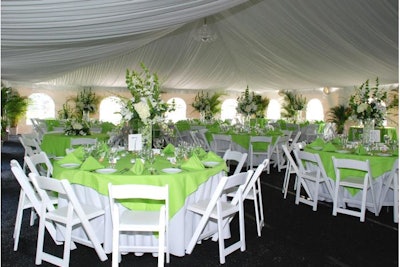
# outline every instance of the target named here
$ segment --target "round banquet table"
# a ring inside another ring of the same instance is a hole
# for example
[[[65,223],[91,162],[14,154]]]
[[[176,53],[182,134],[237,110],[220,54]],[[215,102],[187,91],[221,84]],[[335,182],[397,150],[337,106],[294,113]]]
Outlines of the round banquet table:
[[[390,177],[390,172],[392,169],[393,165],[398,157],[398,155],[389,154],[385,154],[377,152],[370,155],[359,155],[350,150],[346,152],[346,150],[327,151],[319,150],[321,149],[316,150],[309,146],[307,146],[303,149],[308,152],[320,154],[319,155],[328,177],[331,179],[333,188],[334,188],[335,172],[333,165],[332,157],[339,158],[360,160],[364,161],[369,160],[374,183],[375,193],[375,199],[379,200],[381,196],[380,195],[384,182]],[[353,199],[361,200],[361,191],[356,189],[348,188],[345,192],[345,197],[355,198]],[[345,175],[363,176],[363,173],[355,171],[349,171],[347,172],[343,171],[342,175],[347,176]],[[383,203],[393,203],[393,196],[387,195],[388,199],[383,200]],[[368,189],[367,195],[367,199],[371,198],[371,191]],[[355,203],[349,206],[358,207]],[[332,201],[332,199],[325,199],[327,201]]]
[[[147,163],[143,173],[139,176],[128,170],[134,165],[131,163],[132,153],[120,158],[115,167],[118,171],[111,174],[104,174],[93,171],[85,171],[78,169],[70,169],[62,167],[54,160],[54,177],[58,179],[68,179],[71,183],[78,197],[81,202],[105,209],[105,216],[97,218],[91,222],[92,225],[106,253],[111,253],[112,249],[112,224],[109,206],[108,191],[108,183],[119,184],[145,184],[161,186],[168,184],[170,193],[169,198],[169,245],[170,253],[176,256],[184,256],[186,247],[192,236],[201,217],[191,212],[186,212],[186,207],[190,204],[200,200],[210,198],[220,180],[226,173],[227,168],[224,160],[214,167],[193,171],[182,170],[182,172],[173,174],[163,172],[162,169],[166,168],[175,167],[165,157],[157,156],[155,163],[151,166],[156,169],[156,173],[150,174]],[[150,244],[154,245],[158,242],[156,237],[152,235],[146,236],[134,236],[121,234],[121,244]],[[157,208],[159,204],[152,203],[140,204],[128,201],[121,204],[120,209],[148,209]],[[74,229],[74,235],[85,236],[82,229]],[[206,231],[212,229],[216,229],[217,225],[213,223],[208,225]],[[225,230],[225,237],[230,237],[230,232],[228,226]],[[108,164],[104,163],[104,168]]]
[[[93,134],[85,136],[68,136],[62,133],[48,133],[43,136],[43,139],[41,145],[41,149],[49,155],[58,156],[64,156],[66,153],[66,149],[71,147],[70,146],[70,140],[74,138],[95,138],[99,141],[107,141],[110,137],[106,134],[101,133],[97,134]]]

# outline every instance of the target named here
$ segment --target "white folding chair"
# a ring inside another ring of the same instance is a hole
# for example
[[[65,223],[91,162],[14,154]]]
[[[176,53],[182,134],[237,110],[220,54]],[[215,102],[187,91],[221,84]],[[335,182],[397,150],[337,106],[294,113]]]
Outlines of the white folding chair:
[[[383,182],[378,209],[379,213],[382,208],[382,206],[393,206],[393,219],[395,223],[398,223],[399,209],[399,162],[397,158],[393,165],[392,169],[389,176]],[[389,203],[385,203],[386,198],[391,199],[389,200],[393,199],[394,200]]]
[[[282,188],[282,192],[284,195],[284,199],[286,199],[290,180],[292,174],[296,174],[296,178],[295,182],[294,189],[296,189],[297,179],[297,174],[299,171],[296,163],[293,158],[292,159],[291,153],[293,149],[293,145],[289,147],[285,145],[282,145],[282,150],[284,151],[287,161],[287,165],[285,173],[285,175]]]
[[[291,141],[291,144],[294,144],[298,142],[300,138],[301,134],[301,130],[300,132],[299,130]]]
[[[247,159],[247,153],[243,153],[238,151],[235,151],[228,149],[225,153],[223,157],[223,158],[229,167],[230,167],[231,160],[236,162],[236,166],[234,171],[233,174],[235,174],[240,173]]]
[[[48,157],[46,153],[42,151],[42,152],[30,156],[26,156],[25,155],[24,160],[31,172],[35,173],[42,176],[51,177],[53,173],[53,166]]]
[[[70,141],[70,148],[73,148],[77,146],[94,145],[98,144],[97,143],[97,139],[95,138],[72,138]]]
[[[207,132],[207,129],[198,129],[200,130],[190,131],[192,137],[195,141],[196,144],[200,146],[206,151],[211,151],[211,148],[209,143],[205,135],[205,132]]]
[[[158,267],[164,266],[164,254],[166,254],[166,260],[168,264],[170,257],[169,254],[168,241],[169,199],[169,194],[168,185],[163,186],[139,185],[134,184],[120,185],[113,185],[108,183],[111,214],[113,224],[112,267],[118,266],[121,252],[158,252]],[[132,232],[136,234],[140,233],[147,234],[155,232],[159,233],[158,242],[158,246],[124,246],[119,243],[119,236],[121,232]],[[155,211],[143,210],[125,210],[121,213],[118,205],[116,201],[125,199],[158,200],[162,202],[160,209]]]
[[[260,176],[262,172],[266,169],[269,163],[269,159],[265,159],[256,169],[251,177],[249,182],[246,185],[243,192],[244,199],[253,200],[254,204],[256,224],[257,226],[257,233],[260,238],[261,235],[261,231],[264,226],[264,222],[263,201],[261,187]]]
[[[211,144],[211,150],[217,154],[221,156],[223,156],[226,151],[230,149],[231,151],[232,149],[232,139],[231,135],[217,134],[212,134],[213,140]]]
[[[272,160],[274,160],[274,167],[277,167],[279,173],[281,170],[286,168],[286,160],[285,155],[282,149],[282,145],[288,145],[290,137],[291,131],[289,135],[285,135],[280,137],[275,144],[275,148],[271,155]]]
[[[300,202],[308,205],[312,206],[314,212],[317,210],[318,200],[319,196],[322,195],[328,199],[333,199],[333,191],[331,182],[326,173],[323,165],[320,158],[319,154],[316,154],[295,149],[293,151],[297,162],[297,166],[299,171],[297,174],[297,183],[295,203],[298,205]],[[300,196],[302,187],[306,189],[306,196]],[[320,190],[320,186],[325,187],[325,191]],[[327,192],[329,193],[322,193]]]
[[[243,196],[244,185],[248,178],[248,173],[240,173],[227,177],[222,177],[210,199],[206,199],[189,205],[187,209],[202,216],[186,249],[186,254],[191,254],[196,243],[217,233],[218,233],[219,251],[220,263],[224,265],[226,256],[239,249],[243,252],[246,248],[245,239]],[[224,227],[229,223],[237,212],[239,215],[239,240],[227,247],[225,245],[223,234]],[[203,232],[207,224],[210,220],[217,221],[217,231],[212,230]],[[238,187],[237,192],[230,202],[226,199],[225,192],[229,192]]]
[[[24,156],[28,156],[40,153],[42,151],[40,146],[38,142],[34,138],[24,135],[22,135],[18,137],[20,142],[22,145],[24,149]],[[24,171],[26,168],[26,164],[24,161],[23,167]]]
[[[376,216],[378,216],[378,211],[375,192],[372,179],[370,165],[368,160],[364,161],[351,159],[340,159],[332,157],[336,177],[333,204],[333,215],[336,217],[337,213],[341,213],[353,216],[359,217],[361,222],[364,222],[365,216],[366,206],[371,206]],[[353,198],[349,198],[345,197],[345,192],[346,188],[353,188],[362,190],[362,194],[361,201]],[[350,175],[343,177],[342,171],[351,170],[361,171],[362,175],[359,176],[355,175]],[[360,211],[347,209],[345,205],[349,203],[361,205]],[[369,188],[371,199],[367,199],[367,192]]]
[[[264,159],[269,159],[269,162],[267,168],[267,172],[269,175],[270,171],[270,166],[272,162],[271,157],[273,151],[274,151],[275,147],[275,143],[273,142],[273,138],[269,136],[251,136],[249,142],[249,161],[248,168],[253,168],[256,163],[256,159],[262,157],[261,163]],[[267,148],[261,150],[257,149],[254,149],[254,145],[259,145],[264,146]],[[279,140],[279,136],[276,141],[277,143]]]
[[[97,253],[101,261],[107,260],[107,256],[96,235],[89,221],[105,214],[105,210],[89,205],[81,204],[74,192],[68,180],[58,180],[31,173],[30,178],[39,192],[41,199],[41,204],[39,212],[40,219],[37,244],[36,259],[35,263],[38,265],[45,261],[58,266],[69,266],[71,245],[74,244],[73,241],[87,246],[93,247]],[[44,252],[45,223],[49,221],[58,224],[65,225],[63,258]],[[51,202],[46,191],[54,191],[69,203],[65,206],[58,205],[52,209],[47,208]],[[72,236],[72,228],[78,225],[81,225],[86,234],[88,239]]]
[[[12,172],[17,180],[21,187],[15,223],[13,236],[14,240],[14,251],[17,251],[18,247],[21,228],[22,223],[23,211],[27,209],[31,209],[31,216],[30,225],[32,226],[34,223],[34,212],[38,213],[40,209],[41,202],[40,197],[34,188],[29,179],[20,165],[16,160],[11,160],[10,164]],[[56,242],[56,230],[53,224],[49,223],[45,223],[48,231],[55,242]],[[61,244],[58,241],[57,244]]]

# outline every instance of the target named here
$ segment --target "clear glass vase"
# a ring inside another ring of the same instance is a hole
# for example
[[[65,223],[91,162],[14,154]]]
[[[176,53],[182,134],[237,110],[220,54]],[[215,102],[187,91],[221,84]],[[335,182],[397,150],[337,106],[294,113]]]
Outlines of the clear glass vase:
[[[142,136],[142,149],[144,150],[148,150],[152,148],[152,124],[150,123],[146,124],[144,124],[139,130],[139,132]]]
[[[375,126],[375,120],[373,119],[367,119],[363,120],[363,141],[362,139],[363,144],[370,144],[371,142],[371,131],[374,130]]]

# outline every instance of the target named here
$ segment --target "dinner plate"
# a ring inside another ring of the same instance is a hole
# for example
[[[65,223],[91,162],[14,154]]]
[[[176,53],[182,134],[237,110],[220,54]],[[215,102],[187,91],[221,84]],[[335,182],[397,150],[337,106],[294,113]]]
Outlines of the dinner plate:
[[[313,148],[311,149],[317,150],[321,150],[324,148],[320,146],[314,146],[310,148]]]
[[[378,153],[375,155],[382,156],[386,156],[384,157],[391,156],[393,155],[389,153],[388,153]]]
[[[114,173],[118,170],[117,169],[111,168],[106,168],[102,169],[97,169],[96,172],[98,173],[105,174],[109,174]]]
[[[334,152],[346,154],[351,152],[347,150],[346,150],[337,150]]]
[[[205,161],[203,162],[202,162],[205,167],[213,167],[219,164],[221,162],[211,161]]]
[[[182,171],[181,169],[177,168],[166,168],[162,169],[163,172],[168,173],[178,173]]]
[[[79,167],[81,165],[77,163],[66,163],[64,164],[59,165],[64,168],[74,169]]]

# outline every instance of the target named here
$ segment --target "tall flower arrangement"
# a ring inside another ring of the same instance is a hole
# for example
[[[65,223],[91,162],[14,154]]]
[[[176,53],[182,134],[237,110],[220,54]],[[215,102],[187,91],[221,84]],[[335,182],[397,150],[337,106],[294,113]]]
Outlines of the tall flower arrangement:
[[[150,72],[146,66],[142,63],[141,66],[144,72],[126,71],[126,81],[127,87],[133,97],[123,100],[122,107],[120,112],[124,122],[130,122],[134,121],[139,127],[142,125],[156,122],[163,119],[165,112],[173,110],[173,106],[170,106],[161,99],[161,93],[158,78],[156,74]]]
[[[93,92],[92,92],[91,88],[85,88],[80,92],[79,92],[75,98],[72,98],[75,102],[77,114],[81,114],[84,116],[88,116],[89,113],[95,113],[97,109],[97,107],[100,101],[100,98]]]
[[[204,118],[204,119],[209,120],[215,115],[221,111],[221,102],[218,98],[223,95],[220,93],[214,93],[211,97],[208,92],[205,95],[203,91],[202,91],[197,94],[193,103],[192,102],[192,107],[196,110],[201,113]]]
[[[238,113],[244,116],[249,117],[254,115],[257,117],[264,117],[265,110],[267,107],[269,103],[269,99],[268,98],[264,98],[260,95],[255,94],[254,92],[250,92],[248,85],[245,90],[242,94],[242,95],[237,98],[238,105],[236,109]]]
[[[387,92],[379,89],[379,80],[380,79],[376,78],[376,82],[374,87],[370,88],[369,80],[367,80],[357,88],[356,86],[355,91],[353,95],[351,95],[349,101],[349,105],[352,110],[352,118],[356,120],[362,120],[365,124],[366,120],[374,119],[377,126],[381,126],[384,120],[385,120],[386,110],[384,103],[387,99]]]
[[[155,73],[150,73],[149,69],[142,63],[141,66],[144,72],[126,71],[126,81],[127,87],[131,94],[132,98],[121,100],[123,101],[120,113],[122,117],[122,122],[125,126],[125,131],[128,126],[127,133],[138,132],[142,134],[143,145],[145,149],[152,147],[152,125],[164,119],[164,114],[168,111],[174,111],[174,105],[170,106],[161,99],[161,94],[158,77]]]
[[[295,116],[301,111],[305,109],[307,100],[306,99],[306,98],[291,91],[283,91],[282,93],[284,96],[284,103],[282,107],[284,112],[283,111],[283,116],[287,118],[292,118],[296,119]]]

